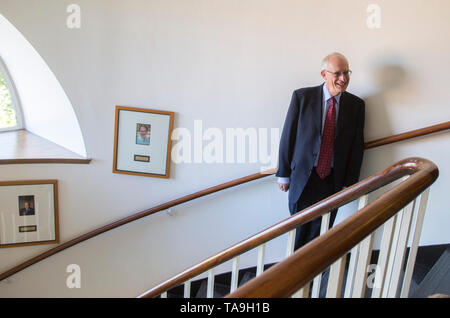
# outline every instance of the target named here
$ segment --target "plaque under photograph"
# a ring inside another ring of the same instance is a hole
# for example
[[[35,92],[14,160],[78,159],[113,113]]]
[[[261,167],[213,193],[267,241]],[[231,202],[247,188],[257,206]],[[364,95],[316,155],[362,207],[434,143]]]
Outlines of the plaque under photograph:
[[[135,161],[146,162],[150,162],[150,157],[148,156],[138,155],[134,155],[134,159]]]
[[[59,243],[58,216],[58,185],[57,180],[28,180],[26,181],[16,181],[0,182],[0,248],[30,245]]]
[[[151,177],[169,178],[171,142],[171,135],[173,127],[173,112],[141,108],[121,106],[116,106],[115,113],[114,149],[113,168],[114,173],[128,174]]]
[[[19,232],[36,232],[37,230],[37,226],[35,225],[29,225],[27,226],[19,226]]]

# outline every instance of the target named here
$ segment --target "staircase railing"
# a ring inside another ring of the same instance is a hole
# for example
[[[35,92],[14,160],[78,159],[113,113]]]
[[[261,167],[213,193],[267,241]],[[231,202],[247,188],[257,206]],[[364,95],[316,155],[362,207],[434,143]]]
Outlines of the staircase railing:
[[[438,169],[431,161],[418,158],[410,158],[400,162],[379,174],[382,179],[391,180],[394,175],[400,176],[412,174],[407,179],[363,208],[367,196],[362,197],[361,209],[347,219],[297,251],[291,256],[270,268],[263,274],[231,293],[228,297],[290,297],[300,290],[297,296],[307,296],[310,281],[318,279],[320,274],[331,265],[328,287],[326,297],[338,297],[342,294],[343,272],[347,258],[347,253],[353,249],[353,263],[347,275],[347,284],[344,295],[348,297],[364,297],[367,284],[372,288],[372,297],[407,297],[413,272],[418,245],[430,186],[438,176]],[[375,230],[383,226],[383,232],[377,264],[369,264]],[[378,176],[372,176],[355,186],[354,192],[364,193],[371,188],[371,183],[376,184]],[[404,273],[402,275],[407,245],[410,238],[412,240]],[[366,277],[370,267],[374,268],[373,278]],[[326,201],[339,201],[339,196]],[[417,206],[418,195],[420,199]]]
[[[393,135],[392,136],[374,140],[365,143],[365,149],[375,148],[380,146],[393,143],[410,139],[431,134],[450,129],[450,121],[442,123],[422,128],[399,134]]]
[[[438,169],[432,162],[421,158],[410,158],[401,161],[316,204],[201,262],[166,281],[143,293],[138,297],[166,297],[168,290],[182,284],[185,286],[185,296],[189,298],[190,280],[207,271],[208,279],[207,297],[212,297],[214,290],[214,268],[227,261],[233,259],[230,297],[285,297],[290,296],[315,277],[312,287],[311,295],[318,297],[320,288],[321,272],[338,259],[331,269],[328,296],[338,297],[341,292],[342,280],[347,252],[361,241],[361,245],[353,252],[347,282],[347,295],[362,297],[366,280],[367,268],[373,242],[373,231],[388,220],[382,242],[383,249],[380,253],[381,268],[377,275],[386,276],[386,270],[389,270],[389,287],[383,291],[385,296],[395,296],[400,278],[401,268],[408,240],[415,203],[409,204],[432,184],[438,176]],[[287,248],[287,259],[263,273],[265,243],[286,233],[289,233]],[[322,217],[321,236],[292,255],[295,235],[295,228],[318,217]],[[258,247],[258,253],[257,278],[236,290],[239,271],[239,255]],[[411,277],[420,235],[421,225],[425,211],[428,191],[421,196],[420,207],[417,215],[412,250],[409,254],[408,272],[406,273],[405,288],[409,290],[408,281]],[[359,198],[359,211],[325,234],[329,221],[329,212]],[[410,175],[411,176],[367,206],[367,194],[398,179]],[[401,217],[401,221],[390,217],[408,205]],[[305,286],[298,295],[309,295],[309,286]],[[378,290],[373,296],[381,295]]]
[[[1,281],[19,272],[24,269],[45,259],[77,244],[85,241],[103,233],[134,221],[144,217],[158,212],[167,210],[173,207],[189,201],[198,198],[229,188],[268,176],[275,174],[275,169],[271,169],[266,171],[250,175],[199,191],[165,203],[156,206],[150,209],[145,210],[113,222],[81,235],[75,238],[54,247],[0,274],[0,281]],[[431,126],[410,132],[410,138],[433,133],[440,131],[445,130],[450,128],[450,121],[437,125]],[[401,140],[404,140],[404,134],[399,134],[403,136],[398,139],[397,135],[377,140],[375,146],[372,141],[365,144],[366,149]],[[395,136],[396,140],[391,139]]]

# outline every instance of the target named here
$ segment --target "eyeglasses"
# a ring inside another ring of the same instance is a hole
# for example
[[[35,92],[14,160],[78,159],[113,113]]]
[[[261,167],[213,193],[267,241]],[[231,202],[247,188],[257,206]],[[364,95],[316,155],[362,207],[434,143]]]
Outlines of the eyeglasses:
[[[343,76],[347,77],[351,76],[352,72],[353,71],[349,70],[341,72],[332,72],[327,70],[325,71],[331,74],[335,77],[338,78],[342,76],[340,75],[345,75]]]

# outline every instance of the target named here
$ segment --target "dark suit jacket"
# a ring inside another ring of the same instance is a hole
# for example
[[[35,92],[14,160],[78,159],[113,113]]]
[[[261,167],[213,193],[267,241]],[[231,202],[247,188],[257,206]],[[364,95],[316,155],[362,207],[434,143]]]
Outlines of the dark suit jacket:
[[[35,214],[34,209],[35,208],[31,208],[25,209],[27,208],[22,208],[21,210],[20,208],[19,215],[22,216],[33,215]]]
[[[319,86],[304,88],[294,91],[283,128],[280,142],[278,168],[276,176],[281,177],[290,177],[289,202],[297,202],[308,180],[316,159],[319,154],[320,146],[322,122],[323,84]],[[364,146],[364,136],[365,104],[363,100],[352,94],[345,92],[340,96],[339,109],[336,127],[334,149],[334,168],[333,173],[334,177],[335,191],[339,191],[345,186],[350,186],[358,181],[362,162]]]

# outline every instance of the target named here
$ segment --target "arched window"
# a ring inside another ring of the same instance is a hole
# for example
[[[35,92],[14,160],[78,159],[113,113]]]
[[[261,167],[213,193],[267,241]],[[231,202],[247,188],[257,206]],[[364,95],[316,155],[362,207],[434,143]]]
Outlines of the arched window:
[[[42,57],[25,37],[0,13],[0,38],[2,42],[0,49],[0,70],[3,86],[1,91],[4,101],[0,109],[0,119],[5,127],[0,126],[0,130],[15,130],[0,135],[0,139],[4,140],[0,145],[0,157],[18,159],[13,147],[9,153],[5,148],[11,139],[15,139],[19,142],[25,138],[18,138],[25,134],[34,138],[36,136],[59,146],[58,154],[65,150],[64,154],[59,155],[60,157],[81,158],[85,159],[87,155],[83,137],[76,113],[61,84]],[[41,157],[50,155],[40,153],[31,155]],[[32,149],[47,149],[37,146]],[[25,149],[21,149],[21,153],[25,153]],[[56,156],[56,151],[50,156]]]
[[[7,69],[0,57],[0,131],[15,130],[23,128],[22,114],[19,102],[14,85],[10,77]]]

